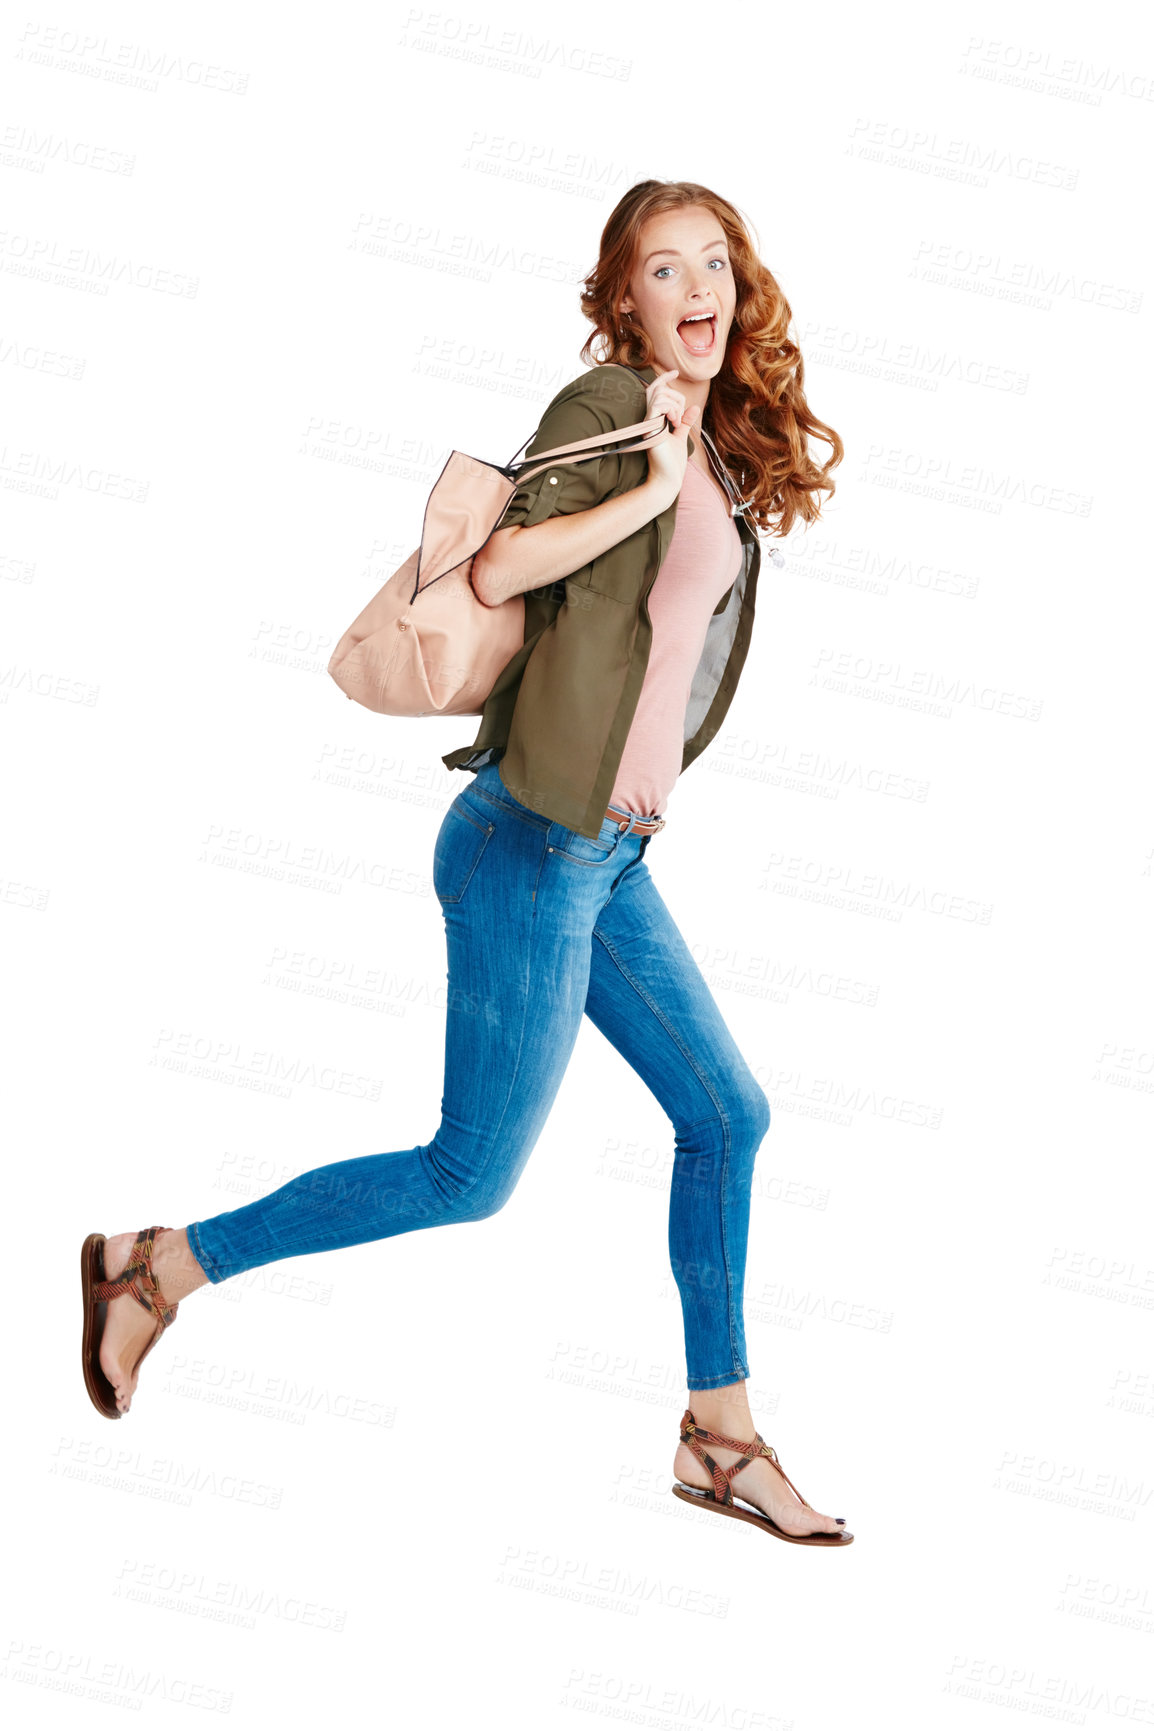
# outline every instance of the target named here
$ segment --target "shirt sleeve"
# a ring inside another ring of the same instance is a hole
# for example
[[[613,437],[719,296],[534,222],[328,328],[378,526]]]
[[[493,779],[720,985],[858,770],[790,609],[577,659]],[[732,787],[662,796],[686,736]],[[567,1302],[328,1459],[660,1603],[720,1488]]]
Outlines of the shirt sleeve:
[[[614,453],[577,462],[557,462],[516,489],[497,527],[532,526],[554,515],[566,515],[591,509],[611,494],[621,478],[621,459]],[[524,456],[531,459],[536,453],[626,426],[644,418],[644,397],[636,413],[622,390],[595,389],[594,384],[603,385],[594,375],[587,375],[574,387],[568,387],[549,405]]]

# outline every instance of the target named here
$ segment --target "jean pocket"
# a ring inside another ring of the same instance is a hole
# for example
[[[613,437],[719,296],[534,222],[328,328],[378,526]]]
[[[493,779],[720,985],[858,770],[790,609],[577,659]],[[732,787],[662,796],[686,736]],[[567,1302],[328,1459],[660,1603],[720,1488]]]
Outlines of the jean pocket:
[[[462,900],[487,845],[495,829],[495,825],[476,816],[463,805],[459,797],[446,811],[436,840],[433,865],[433,885],[435,894],[441,903],[458,903]]]
[[[549,839],[550,848],[559,857],[582,866],[592,866],[603,865],[613,858],[619,847],[622,833],[612,820],[606,820],[597,839],[592,841],[578,832],[559,825],[552,826]]]

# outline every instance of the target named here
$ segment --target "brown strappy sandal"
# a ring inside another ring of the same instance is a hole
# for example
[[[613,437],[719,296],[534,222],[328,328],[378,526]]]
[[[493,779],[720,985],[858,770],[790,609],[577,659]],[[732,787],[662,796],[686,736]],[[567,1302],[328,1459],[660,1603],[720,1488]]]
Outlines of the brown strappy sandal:
[[[101,1234],[90,1234],[82,1246],[81,1264],[83,1308],[82,1363],[86,1387],[95,1409],[110,1420],[124,1416],[116,1403],[115,1390],[100,1366],[99,1355],[107,1313],[106,1306],[110,1300],[130,1292],[157,1320],[157,1329],[132,1368],[135,1372],[177,1314],[178,1304],[164,1302],[151,1265],[155,1236],[164,1229],[154,1226],[138,1232],[127,1264],[115,1280],[106,1279],[104,1253],[106,1238]]]
[[[680,1438],[711,1474],[714,1486],[711,1491],[675,1482],[672,1488],[674,1496],[723,1515],[746,1521],[783,1540],[802,1545],[843,1547],[853,1542],[853,1534],[845,1531],[837,1533],[816,1532],[808,1535],[794,1535],[783,1530],[766,1515],[751,1508],[739,1508],[735,1504],[730,1481],[753,1460],[763,1455],[770,1459],[805,1507],[812,1507],[787,1477],[774,1449],[756,1432],[754,1441],[744,1442],[697,1426],[691,1409],[686,1409],[682,1420]],[[737,1451],[746,1456],[725,1469],[720,1468],[702,1446],[703,1442]]]

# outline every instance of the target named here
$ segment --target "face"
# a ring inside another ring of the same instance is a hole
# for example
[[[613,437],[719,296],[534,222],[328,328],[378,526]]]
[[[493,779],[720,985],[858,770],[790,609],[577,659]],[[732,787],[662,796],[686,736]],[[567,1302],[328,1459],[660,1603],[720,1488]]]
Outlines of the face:
[[[644,328],[653,343],[657,373],[674,368],[686,379],[706,382],[720,372],[736,305],[736,286],[724,231],[717,217],[707,208],[695,206],[653,215],[642,227],[634,272],[622,304]],[[704,313],[712,314],[712,320],[693,318]]]

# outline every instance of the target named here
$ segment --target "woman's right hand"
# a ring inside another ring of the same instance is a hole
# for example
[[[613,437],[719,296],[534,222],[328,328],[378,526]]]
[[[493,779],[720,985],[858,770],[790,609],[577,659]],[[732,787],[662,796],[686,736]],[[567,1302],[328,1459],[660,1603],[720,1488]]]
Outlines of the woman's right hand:
[[[648,449],[649,481],[656,484],[663,494],[667,493],[669,502],[680,492],[688,459],[687,434],[698,413],[696,404],[686,410],[684,394],[668,382],[679,376],[676,368],[656,376],[646,391],[646,420],[661,414],[668,415],[672,430],[667,426],[662,437]]]

